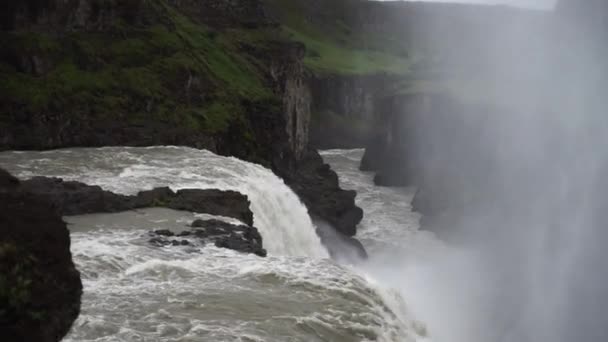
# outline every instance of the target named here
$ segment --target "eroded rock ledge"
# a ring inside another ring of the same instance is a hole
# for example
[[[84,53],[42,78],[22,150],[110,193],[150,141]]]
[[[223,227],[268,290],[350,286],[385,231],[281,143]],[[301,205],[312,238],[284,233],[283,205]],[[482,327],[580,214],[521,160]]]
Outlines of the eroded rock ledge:
[[[59,214],[66,216],[100,213],[115,213],[144,208],[159,207],[234,218],[245,224],[236,225],[217,220],[197,220],[192,225],[193,230],[176,233],[169,231],[150,232],[153,237],[150,241],[155,246],[181,246],[204,245],[210,242],[221,248],[226,248],[245,253],[250,253],[265,257],[267,253],[263,247],[262,238],[258,231],[253,225],[253,214],[250,209],[250,203],[247,196],[233,191],[224,191],[213,189],[186,189],[175,192],[167,187],[163,187],[141,192],[133,196],[122,195],[103,190],[101,187],[74,181],[65,181],[59,178],[37,177],[21,182],[22,190],[43,199],[54,206]]]
[[[149,232],[152,237],[149,241],[152,244],[158,246],[186,246],[205,245],[212,242],[216,247],[230,249],[241,252],[254,254],[263,257],[267,257],[267,252],[263,247],[262,238],[257,229],[251,226],[231,224],[220,220],[210,219],[212,220],[196,220],[191,224],[192,230],[186,230],[176,233],[169,230],[160,230]]]
[[[82,290],[80,275],[73,264],[70,248],[69,233],[65,224],[51,203],[39,196],[27,192],[18,180],[5,171],[0,169],[0,335],[4,341],[24,342],[28,341],[51,342],[60,341],[68,332],[79,313]]]
[[[223,191],[212,189],[185,189],[174,192],[167,187],[156,188],[152,190],[139,192],[136,196],[129,196],[117,194],[104,190],[98,186],[93,186],[74,181],[65,181],[59,178],[37,177],[22,182],[23,188],[27,191],[45,198],[56,206],[61,214],[65,216],[99,213],[112,213],[150,207],[162,207],[177,210],[181,210],[235,218],[248,225],[253,225],[253,214],[249,208],[250,202],[246,196],[234,191]]]

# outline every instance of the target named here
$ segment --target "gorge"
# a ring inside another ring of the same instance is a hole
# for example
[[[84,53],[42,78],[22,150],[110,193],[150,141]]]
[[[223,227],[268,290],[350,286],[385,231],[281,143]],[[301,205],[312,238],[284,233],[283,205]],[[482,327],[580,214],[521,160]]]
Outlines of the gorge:
[[[60,341],[81,311],[65,341],[441,341],[605,341],[603,299],[607,288],[603,268],[604,223],[605,111],[607,8],[602,0],[559,1],[553,11],[482,5],[354,0],[31,0],[10,3],[0,15],[0,166],[20,180],[2,172],[0,191],[5,234],[0,239],[0,336],[17,341]],[[24,249],[39,259],[48,258],[30,224],[41,213],[58,249],[48,252],[61,261],[62,275],[70,290],[58,305],[41,297],[32,283],[47,276],[36,262],[18,267]],[[30,330],[48,311],[60,312],[44,332]],[[25,266],[36,270],[34,276],[12,276]],[[72,258],[80,274],[84,293],[76,282]]]

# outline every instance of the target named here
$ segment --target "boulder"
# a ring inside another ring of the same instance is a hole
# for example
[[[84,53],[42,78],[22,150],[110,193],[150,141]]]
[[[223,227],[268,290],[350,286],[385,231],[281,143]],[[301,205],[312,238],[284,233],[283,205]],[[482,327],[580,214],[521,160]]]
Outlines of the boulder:
[[[16,179],[1,169],[0,172],[0,335],[4,341],[21,342],[37,341],[42,342],[58,342],[68,333],[72,324],[79,314],[82,286],[79,272],[75,268],[70,251],[70,239],[67,227],[51,203],[36,195],[24,192]]]
[[[213,219],[211,220],[196,220],[191,224],[192,230],[184,231],[177,234],[167,230],[154,231],[149,233],[153,237],[148,241],[155,246],[189,246],[193,245],[193,241],[185,240],[172,240],[167,239],[174,236],[194,239],[197,244],[204,245],[212,243],[217,247],[230,249],[244,253],[249,253],[264,257],[267,255],[267,251],[263,248],[262,238],[258,231],[255,227],[244,225],[235,225],[222,221]]]
[[[315,219],[320,219],[330,224],[340,233],[347,236],[354,236],[356,233],[356,227],[363,217],[363,210],[355,205],[356,192],[352,191],[344,190],[339,187],[339,182],[337,174],[325,163],[316,151],[309,151],[295,172],[285,175],[285,181],[299,196],[302,201],[307,207],[311,216]]]

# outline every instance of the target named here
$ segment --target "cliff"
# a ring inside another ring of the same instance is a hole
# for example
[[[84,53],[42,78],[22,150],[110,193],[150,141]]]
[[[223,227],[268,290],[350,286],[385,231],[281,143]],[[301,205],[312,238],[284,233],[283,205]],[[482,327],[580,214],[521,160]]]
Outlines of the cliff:
[[[419,189],[413,203],[414,209],[424,214],[423,227],[441,233],[442,237],[465,236],[491,232],[496,216],[503,220],[537,214],[529,212],[541,199],[553,189],[556,170],[569,170],[567,165],[586,152],[579,151],[565,159],[567,143],[570,149],[581,148],[578,142],[565,143],[569,122],[554,122],[558,117],[578,118],[586,125],[600,126],[606,104],[605,95],[607,68],[605,56],[607,52],[604,2],[561,1],[556,12],[514,12],[516,16],[508,16],[487,27],[483,37],[469,41],[465,38],[458,40],[466,47],[475,47],[470,59],[480,67],[467,75],[468,64],[455,57],[468,50],[451,53],[452,60],[434,63],[432,73],[426,72],[426,76],[388,92],[376,102],[377,113],[374,128],[376,134],[368,143],[361,169],[377,172],[376,184],[391,186],[414,186]],[[458,221],[479,218],[484,213],[480,221],[462,223]],[[453,231],[459,227],[470,230],[462,234]],[[569,42],[568,49],[564,49],[564,41]],[[543,152],[534,156],[535,148]]]
[[[1,17],[0,39],[3,44],[0,61],[0,149],[47,149],[78,146],[129,145],[187,145],[259,163],[271,168],[299,193],[312,214],[330,222],[344,222],[341,216],[358,217],[361,209],[355,207],[353,193],[341,191],[333,172],[327,171],[308,142],[311,113],[310,88],[305,86],[306,72],[304,65],[305,47],[287,37],[261,1],[118,0],[108,1],[86,0],[63,1],[53,0],[31,1],[10,4]],[[337,225],[340,232],[354,232],[358,220],[350,220],[347,226]],[[297,182],[317,185],[316,189],[298,186]],[[323,202],[318,196],[329,199]]]

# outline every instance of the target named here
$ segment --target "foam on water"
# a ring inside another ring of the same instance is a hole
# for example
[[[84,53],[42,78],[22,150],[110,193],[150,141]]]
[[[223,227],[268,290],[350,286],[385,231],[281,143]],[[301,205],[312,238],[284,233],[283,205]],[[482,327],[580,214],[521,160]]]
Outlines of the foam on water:
[[[376,286],[350,268],[339,265],[328,259],[316,259],[286,256],[273,256],[261,258],[211,246],[201,248],[194,253],[190,248],[159,248],[148,245],[146,230],[136,229],[104,229],[102,225],[81,231],[79,227],[91,225],[90,216],[69,218],[75,230],[72,234],[72,251],[78,267],[82,271],[85,293],[82,312],[66,342],[87,341],[246,341],[359,341],[416,342],[416,331],[411,323],[398,318],[385,303],[384,298]],[[102,217],[92,218],[98,222]]]
[[[220,341],[308,342],[313,341],[354,342],[372,341],[389,342],[420,342],[428,340],[426,326],[413,318],[402,291],[397,291],[377,282],[371,265],[345,266],[330,260],[320,243],[305,208],[283,182],[263,167],[193,149],[172,147],[122,148],[74,149],[46,152],[0,153],[0,165],[23,178],[39,175],[56,176],[98,185],[111,191],[127,194],[160,186],[169,186],[175,190],[183,188],[215,188],[236,190],[249,195],[256,225],[260,230],[271,256],[261,258],[211,246],[158,248],[149,245],[147,230],[184,227],[198,215],[162,209],[151,209],[119,214],[91,215],[69,218],[74,259],[83,277],[84,293],[81,314],[65,342],[151,341],[155,342]],[[366,247],[387,246],[397,238],[412,237],[417,218],[389,211],[382,213],[380,204],[376,212],[363,222],[361,232]],[[371,207],[383,201],[385,195],[398,203],[407,202],[409,198],[400,190],[395,193],[377,191],[366,184],[359,196]],[[360,155],[347,151],[335,151],[335,157],[345,156],[352,165]],[[341,175],[341,179],[364,185],[355,177],[370,177],[350,170],[352,177]],[[413,229],[396,226],[406,221]]]
[[[375,173],[371,172],[361,172],[358,168],[364,152],[362,148],[351,150],[332,150],[320,151],[323,158],[339,174],[341,188],[357,191],[356,204],[364,210],[365,214],[363,219],[358,227],[357,236],[373,256],[387,249],[396,249],[413,251],[421,246],[425,246],[437,240],[431,233],[419,231],[419,225],[420,215],[412,211],[411,203],[415,193],[415,188],[404,188],[382,187],[375,186],[373,180]]]
[[[98,185],[107,190],[124,194],[134,194],[139,191],[168,185],[174,190],[189,188],[205,189],[210,188],[239,191],[249,197],[254,215],[254,223],[262,235],[265,247],[271,254],[315,257],[320,258],[328,257],[327,251],[322,245],[305,207],[294,193],[275,175],[269,170],[261,166],[234,158],[218,156],[208,151],[181,147],[160,147],[142,148],[109,147],[36,152],[0,153],[0,166],[4,167],[21,178],[29,178],[33,176],[52,176]]]

